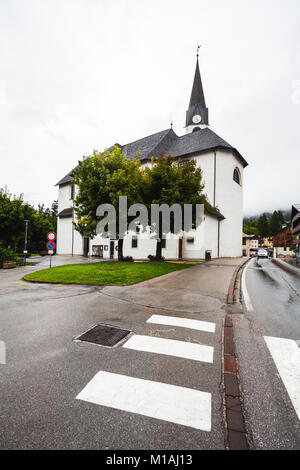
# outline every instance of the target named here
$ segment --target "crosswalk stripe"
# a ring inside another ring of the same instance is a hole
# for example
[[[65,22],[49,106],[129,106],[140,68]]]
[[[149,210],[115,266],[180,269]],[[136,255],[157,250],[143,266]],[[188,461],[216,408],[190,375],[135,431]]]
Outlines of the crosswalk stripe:
[[[147,321],[147,323],[163,324],[164,325],[183,327],[197,330],[202,331],[210,332],[215,333],[215,323],[179,317],[160,315],[155,314],[150,317]]]
[[[75,398],[85,401],[108,407],[126,411],[194,428],[205,431],[211,431],[211,395],[210,393],[173,385],[102,371],[99,371],[80,393]]]
[[[264,337],[264,338],[280,375],[288,393],[299,419],[300,419],[300,350],[295,340],[273,337]]]
[[[176,340],[167,339],[159,337],[155,337],[139,335],[134,335],[122,346],[125,348],[154,353],[162,354],[200,361],[204,362],[213,363],[214,348],[210,346],[202,345],[194,343]]]

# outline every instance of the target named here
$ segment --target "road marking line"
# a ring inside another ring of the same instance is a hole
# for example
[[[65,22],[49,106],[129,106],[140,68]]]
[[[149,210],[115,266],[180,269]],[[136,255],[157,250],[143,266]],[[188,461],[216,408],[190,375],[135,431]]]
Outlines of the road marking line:
[[[264,337],[264,338],[286,389],[294,407],[299,419],[300,419],[300,350],[295,340],[273,337]]]
[[[211,394],[209,393],[183,387],[137,378],[112,373],[103,371],[99,371],[80,393],[75,398],[85,401],[108,407],[135,413],[154,418],[194,428],[205,431],[211,431]]]
[[[202,331],[210,332],[215,333],[215,323],[211,322],[207,322],[198,320],[190,319],[179,317],[160,315],[152,315],[147,321],[147,323],[151,323],[167,325],[183,327],[197,330]]]
[[[214,348],[210,346],[202,345],[194,343],[157,337],[138,335],[134,335],[121,347],[142,351],[148,352],[168,355],[205,362],[213,363],[213,358]]]
[[[243,271],[242,276],[242,293],[244,302],[248,311],[252,311],[254,310],[251,302],[250,297],[247,290],[245,278],[246,272],[250,264],[251,264],[253,260],[251,260],[249,264],[248,262],[247,264]]]

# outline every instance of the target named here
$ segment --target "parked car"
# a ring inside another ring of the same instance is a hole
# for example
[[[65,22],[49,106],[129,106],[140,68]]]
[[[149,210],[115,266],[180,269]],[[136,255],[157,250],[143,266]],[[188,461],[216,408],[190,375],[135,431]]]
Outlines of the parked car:
[[[259,248],[257,252],[257,257],[260,258],[268,258],[268,250],[264,248]]]

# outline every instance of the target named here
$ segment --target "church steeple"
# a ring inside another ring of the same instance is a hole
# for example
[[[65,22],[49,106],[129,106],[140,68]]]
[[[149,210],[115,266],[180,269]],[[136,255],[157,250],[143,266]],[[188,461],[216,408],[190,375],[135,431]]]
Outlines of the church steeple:
[[[208,109],[206,106],[202,83],[201,78],[199,67],[198,57],[198,53],[199,47],[197,49],[197,55],[196,66],[193,84],[189,105],[189,107],[186,113],[186,129],[187,133],[196,130],[203,128],[208,126]]]

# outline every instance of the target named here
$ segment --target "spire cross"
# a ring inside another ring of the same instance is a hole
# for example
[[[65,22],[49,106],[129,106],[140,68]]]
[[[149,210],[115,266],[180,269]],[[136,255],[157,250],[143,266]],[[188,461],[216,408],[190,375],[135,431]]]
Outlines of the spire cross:
[[[197,59],[199,56],[199,51],[201,47],[201,45],[198,45],[197,48]]]

